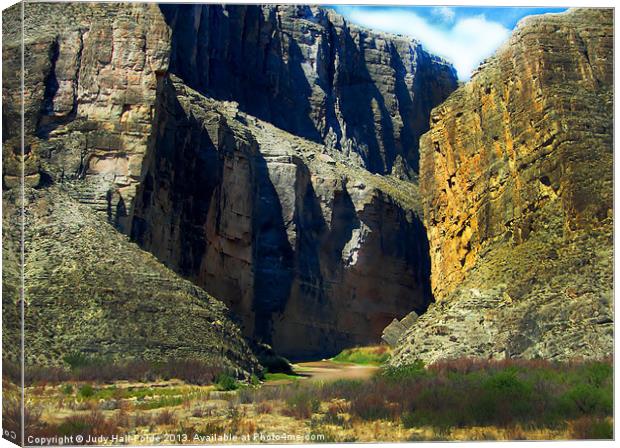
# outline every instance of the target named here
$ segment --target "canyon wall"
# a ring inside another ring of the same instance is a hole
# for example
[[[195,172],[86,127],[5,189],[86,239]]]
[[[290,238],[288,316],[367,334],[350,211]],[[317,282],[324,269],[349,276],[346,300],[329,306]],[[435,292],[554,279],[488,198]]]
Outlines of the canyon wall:
[[[152,360],[189,359],[204,360],[248,377],[259,365],[224,305],[201,289],[179,277],[113,227],[124,229],[131,209],[151,133],[157,87],[167,67],[169,31],[156,5],[123,4],[25,4],[24,39],[24,157],[21,142],[21,69],[20,4],[3,12],[3,261],[3,325],[8,337],[3,339],[3,357],[17,363],[21,356],[17,335],[20,330],[21,305],[19,290],[24,275],[25,365],[61,365],[68,354],[78,353],[110,359],[143,358]],[[24,214],[24,264],[20,262],[22,206]],[[20,176],[24,169],[25,198],[20,195]]]
[[[7,202],[14,201],[22,166],[35,209],[54,201],[75,209],[74,219],[91,209],[103,223],[111,224],[169,267],[230,306],[246,336],[270,342],[283,353],[297,356],[326,355],[351,345],[378,341],[383,327],[413,309],[422,313],[431,301],[428,249],[416,184],[397,178],[417,176],[417,136],[428,128],[428,114],[457,84],[452,66],[424,52],[416,41],[352,27],[335,13],[317,8],[274,6],[165,5],[141,4],[31,4],[25,5],[24,41],[25,63],[25,156],[21,160],[20,115],[20,86],[15,77],[5,75],[3,95],[5,127],[3,185]],[[15,32],[19,9],[5,19],[4,74],[20,70],[22,43]],[[32,310],[61,301],[33,278]],[[112,275],[136,273],[138,289],[145,278],[131,265],[145,254],[140,252],[119,263]],[[48,212],[34,213],[32,228],[53,218],[63,223],[56,209],[43,206]],[[105,289],[104,297],[126,299],[130,284]],[[33,236],[26,244],[27,255],[48,243]],[[39,255],[46,266],[59,262],[56,253]],[[63,240],[72,250],[87,242],[75,239]],[[95,258],[87,259],[97,273],[105,266]],[[49,347],[50,359],[57,359],[62,349]],[[184,299],[179,299],[179,311],[191,305]],[[197,331],[193,322],[178,331]],[[32,311],[43,320],[54,314]],[[40,329],[47,325],[34,319],[31,324]],[[74,285],[55,280],[69,291]]]
[[[612,280],[613,276],[613,10],[583,9],[560,14],[530,17],[521,22],[508,42],[476,71],[470,82],[457,90],[431,114],[431,130],[421,138],[420,188],[430,245],[433,291],[437,301],[402,339],[391,363],[404,364],[418,358],[430,361],[444,357],[467,356],[570,358],[574,356],[599,357],[613,354]]]
[[[240,111],[238,105],[205,98],[173,76],[163,86],[156,124],[157,138],[135,210],[132,238],[167,264],[230,305],[243,322],[245,334],[264,340],[281,352],[296,357],[331,354],[347,346],[375,341],[387,323],[412,308],[422,312],[430,301],[428,249],[425,232],[417,213],[417,193],[415,185],[391,178],[382,178],[327,155],[323,146],[292,135]]]
[[[410,38],[363,29],[348,23],[331,9],[298,5],[239,6],[235,5],[165,5],[160,6],[172,31],[171,70],[191,87],[217,99],[238,101],[242,110],[291,133],[325,145],[347,155],[351,164],[355,163],[377,173],[393,173],[414,178],[418,170],[418,139],[427,129],[430,110],[445,99],[456,87],[456,74],[451,65],[425,51],[420,44]]]

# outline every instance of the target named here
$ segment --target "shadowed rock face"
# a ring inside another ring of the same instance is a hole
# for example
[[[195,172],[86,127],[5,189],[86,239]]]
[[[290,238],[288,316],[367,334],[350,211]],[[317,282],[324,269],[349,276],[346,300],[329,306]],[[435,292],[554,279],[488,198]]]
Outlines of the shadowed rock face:
[[[431,130],[421,138],[420,187],[430,244],[433,291],[438,302],[409,330],[392,362],[401,365],[419,357],[426,360],[465,355],[541,357],[559,359],[575,356],[596,357],[611,355],[613,346],[612,281],[612,245],[613,11],[591,9],[529,18],[520,24],[508,43],[478,70],[470,82],[455,92],[431,114]]]
[[[156,123],[157,138],[136,207],[132,237],[160,259],[230,305],[242,320],[245,333],[271,343],[278,350],[290,356],[326,355],[347,346],[377,341],[383,327],[396,316],[401,317],[412,307],[422,312],[430,301],[428,248],[423,227],[415,212],[417,192],[414,185],[390,178],[384,179],[324,154],[324,147],[292,135],[238,110],[237,104],[207,99],[174,77],[163,84]]]
[[[425,52],[417,42],[407,38],[363,29],[346,23],[342,17],[330,10],[306,6],[160,5],[172,32],[172,46],[170,70],[195,89],[214,98],[238,101],[242,110],[294,134],[326,145],[349,156],[350,162],[363,166],[373,172],[415,176],[418,170],[418,139],[428,128],[429,111],[457,87],[455,70],[442,60]]]
[[[399,153],[414,167],[417,159],[413,135],[427,125],[429,109],[454,87],[454,70],[407,40],[350,28],[336,15],[317,9],[238,7],[198,8],[212,18],[201,23],[200,54],[182,41],[194,37],[181,22],[191,8],[180,7],[174,18],[165,17],[155,4],[26,4],[25,42],[26,60],[26,184],[42,190],[41,196],[52,203],[58,198],[79,217],[85,205],[167,265],[234,309],[246,335],[272,342],[277,350],[298,356],[330,354],[346,346],[378,341],[384,325],[414,309],[422,313],[430,301],[428,242],[421,222],[417,184],[371,174],[363,166],[382,173],[391,170]],[[85,242],[68,238],[66,257],[93,271],[98,282],[105,273],[119,278],[118,290],[105,291],[113,300],[129,300],[133,287],[155,294],[144,285],[150,275],[137,272],[135,284],[128,281],[145,252],[124,247],[117,252],[129,258],[108,272],[97,257],[78,258],[84,250],[113,251],[109,245],[79,245]],[[10,194],[19,183],[21,164],[19,129],[19,81],[5,74],[4,119],[6,123],[3,184]],[[17,16],[8,19],[3,50],[4,73],[19,72],[21,40],[8,29]],[[168,343],[175,351],[200,321],[190,317]],[[91,331],[115,354],[126,349],[95,325]],[[68,345],[61,341],[53,348],[41,346],[43,357],[55,363]],[[39,214],[36,222],[60,220],[59,209]],[[176,307],[183,312],[191,304],[182,287]],[[41,261],[52,266],[63,254],[43,252]],[[38,286],[29,293],[43,305],[51,302],[37,293],[46,290]],[[242,61],[236,52],[242,47],[259,59]],[[202,335],[214,345],[228,346],[211,333]],[[273,36],[273,41],[257,46],[256,36]],[[206,313],[215,306],[199,293]],[[206,78],[200,64],[209,62],[212,76]],[[179,279],[167,276],[173,296]],[[94,341],[85,339],[73,345],[96,347]],[[320,48],[321,63],[310,58]],[[37,327],[54,313],[43,313]],[[231,23],[245,17],[241,29]],[[265,61],[270,68],[251,70]],[[49,243],[32,238],[34,246]],[[68,292],[78,285],[68,283],[64,287]],[[96,227],[89,214],[89,231]],[[80,331],[89,334],[86,320]]]

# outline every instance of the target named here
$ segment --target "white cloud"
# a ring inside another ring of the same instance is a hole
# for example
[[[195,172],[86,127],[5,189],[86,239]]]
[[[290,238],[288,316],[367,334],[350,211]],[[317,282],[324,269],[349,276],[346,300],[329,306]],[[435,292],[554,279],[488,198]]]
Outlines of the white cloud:
[[[451,26],[435,26],[413,12],[402,9],[392,10],[382,10],[370,12],[361,8],[352,7],[341,10],[351,22],[371,28],[410,36],[420,41],[429,52],[444,57],[452,63],[457,71],[459,79],[466,80],[481,61],[490,56],[510,35],[510,30],[499,23],[487,20],[484,15],[470,17],[459,19]]]
[[[440,18],[444,22],[449,24],[453,22],[455,18],[455,13],[454,9],[444,6],[440,6],[442,7],[437,7],[432,9],[432,14]]]

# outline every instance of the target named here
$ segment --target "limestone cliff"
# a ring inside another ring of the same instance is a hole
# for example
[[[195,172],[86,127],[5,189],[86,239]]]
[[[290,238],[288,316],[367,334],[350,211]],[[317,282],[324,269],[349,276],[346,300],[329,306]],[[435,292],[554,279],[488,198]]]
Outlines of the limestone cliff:
[[[76,197],[106,214],[111,221],[125,231],[137,186],[142,176],[142,162],[148,146],[158,83],[168,66],[169,48],[169,31],[157,6],[153,4],[123,4],[29,3],[25,7],[24,35],[25,93],[25,173],[27,184],[34,186],[66,180],[79,179],[83,182],[74,191]],[[6,11],[4,20],[3,73],[3,119],[6,123],[3,144],[5,158],[3,180],[5,186],[15,185],[20,173],[20,161],[11,154],[20,152],[20,79],[10,75],[20,70],[22,45],[15,33],[19,7]]]
[[[348,23],[332,10],[302,5],[241,6],[237,5],[161,5],[172,32],[172,46],[170,70],[196,90],[218,99],[238,101],[242,110],[291,133],[326,145],[347,155],[351,164],[355,163],[377,173],[396,173],[406,176],[416,176],[418,168],[418,139],[427,129],[430,110],[456,88],[456,74],[451,65],[425,51],[419,43],[409,38],[364,29]]]
[[[174,77],[164,82],[155,126],[158,137],[146,170],[146,177],[135,208],[132,238],[170,266],[227,303],[242,317],[246,334],[268,341],[278,350],[290,356],[325,355],[353,345],[377,341],[382,330],[394,317],[401,317],[412,308],[423,312],[430,300],[428,248],[424,229],[417,215],[417,193],[415,185],[388,177],[375,176],[363,169],[350,167],[347,158],[335,159],[326,154],[326,148],[290,134],[238,110],[238,104],[209,100]]]
[[[394,172],[402,176],[415,175],[417,164],[417,136],[427,128],[429,110],[455,88],[454,70],[448,64],[424,52],[415,41],[351,27],[339,15],[317,8],[238,6],[163,6],[149,4],[27,3],[24,22],[25,80],[25,153],[22,167],[20,134],[20,86],[17,78],[7,75],[21,70],[21,42],[16,33],[17,9],[5,16],[3,119],[5,123],[3,183],[9,201],[24,167],[26,186],[38,189],[43,197],[53,189],[69,208],[88,206],[101,219],[132,238],[169,267],[233,308],[247,335],[269,341],[281,351],[299,356],[331,353],[349,345],[378,341],[383,327],[413,309],[422,313],[430,301],[428,244],[421,220],[416,184],[370,173]],[[116,294],[125,297],[129,283],[122,283]],[[196,331],[194,320],[178,331]],[[94,258],[87,259],[95,271],[101,267]],[[127,256],[137,263],[143,253]],[[123,261],[117,269],[132,272]],[[53,358],[64,349],[55,347]]]
[[[203,359],[246,375],[257,368],[257,362],[223,304],[168,269],[113,228],[107,221],[123,229],[141,176],[142,159],[147,152],[158,83],[167,66],[169,31],[156,5],[123,4],[47,4],[27,3],[24,26],[24,75],[25,144],[23,160],[20,134],[22,97],[20,83],[21,63],[20,4],[4,12],[3,73],[3,262],[3,320],[5,335],[2,355],[14,361],[19,360],[20,275],[24,273],[25,297],[25,358],[27,365],[60,364],[64,355],[77,351],[116,359],[125,357],[153,359],[188,358]],[[19,259],[21,236],[19,178],[24,168],[26,185],[24,266]]]
[[[407,332],[393,358],[393,364],[403,364],[418,358],[430,361],[443,357],[466,356],[517,356],[562,359],[574,356],[595,357],[611,355],[613,347],[612,281],[613,275],[613,179],[613,10],[583,9],[562,14],[531,17],[521,22],[508,42],[489,60],[482,65],[467,84],[456,91],[431,114],[431,130],[421,138],[420,188],[430,245],[433,291],[438,302]]]

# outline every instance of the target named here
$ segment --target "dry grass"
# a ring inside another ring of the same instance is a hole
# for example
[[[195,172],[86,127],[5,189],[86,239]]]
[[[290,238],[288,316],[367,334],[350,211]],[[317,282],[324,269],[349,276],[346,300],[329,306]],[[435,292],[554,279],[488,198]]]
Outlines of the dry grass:
[[[84,384],[28,387],[28,395],[40,412],[32,412],[35,431],[40,434],[80,433],[93,435],[118,434],[138,428],[141,434],[232,434],[243,435],[264,431],[292,434],[324,434],[326,441],[346,442],[355,441],[455,440],[586,439],[608,438],[611,434],[611,363],[576,362],[568,364],[555,364],[546,362],[454,360],[425,368],[417,366],[397,371],[385,370],[370,380],[342,380],[323,383],[312,381],[277,386],[245,387],[235,391],[213,393],[213,386],[187,386],[180,383],[143,386],[134,385],[93,387],[93,395],[76,400]],[[7,408],[6,416],[9,420],[19,415]],[[117,400],[113,407],[102,407],[111,400]],[[155,403],[158,410],[150,410]]]

